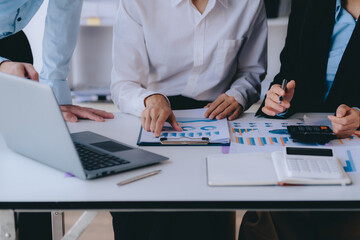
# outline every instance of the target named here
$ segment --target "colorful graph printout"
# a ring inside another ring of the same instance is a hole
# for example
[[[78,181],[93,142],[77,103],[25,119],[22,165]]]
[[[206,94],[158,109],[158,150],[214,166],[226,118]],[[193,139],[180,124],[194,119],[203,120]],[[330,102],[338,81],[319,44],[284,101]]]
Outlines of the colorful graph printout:
[[[205,137],[209,138],[211,143],[229,143],[230,139],[229,131],[227,121],[226,119],[218,120],[214,119],[204,118],[204,114],[207,109],[194,109],[192,110],[179,110],[174,112],[176,119],[183,131],[181,132],[176,131],[172,128],[170,124],[166,122],[162,130],[161,134],[159,138],[155,138],[151,132],[142,131],[140,142],[152,143],[156,143],[160,142],[160,137],[178,139],[182,139],[186,140],[194,138],[195,139]]]
[[[349,173],[360,173],[360,148],[358,147],[351,147],[339,146],[337,147],[333,147],[335,156],[340,160],[343,166],[345,171]]]
[[[331,147],[334,151],[335,156],[339,158],[346,172],[351,173],[360,173],[360,137],[355,135],[344,139],[336,139],[325,145],[305,144],[293,141],[285,131],[276,131],[281,133],[276,134],[269,132],[275,130],[286,130],[286,125],[300,125],[304,124],[300,119],[281,120],[274,120],[270,121],[265,119],[261,121],[236,121],[230,122],[231,144],[229,153],[260,152],[266,152],[279,151],[283,150],[284,146],[298,146],[321,147]]]
[[[295,119],[284,122],[283,120],[268,121],[245,122],[247,121],[237,122],[230,122],[230,124],[232,139],[231,149],[230,152],[243,152],[248,146],[259,148],[265,150],[273,150],[277,148],[281,148],[285,146],[292,145],[296,144],[290,137],[287,133],[283,134],[275,134],[270,131],[277,130],[286,130],[286,126],[289,124],[294,125],[299,125],[304,123],[298,119]]]

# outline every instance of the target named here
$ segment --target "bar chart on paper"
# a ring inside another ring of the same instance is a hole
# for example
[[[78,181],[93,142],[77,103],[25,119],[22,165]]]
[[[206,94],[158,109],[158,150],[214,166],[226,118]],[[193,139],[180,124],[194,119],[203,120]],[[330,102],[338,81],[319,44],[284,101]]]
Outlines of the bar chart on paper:
[[[237,143],[242,145],[255,146],[261,146],[259,147],[266,146],[273,146],[278,145],[285,146],[290,142],[288,141],[293,142],[289,137],[235,137],[236,144]]]
[[[360,149],[357,147],[337,146],[338,147],[333,147],[335,156],[340,160],[343,166],[345,171],[349,173],[360,173]]]
[[[282,120],[264,121],[249,122],[243,121],[234,121],[230,123],[230,130],[232,135],[232,139],[230,151],[231,153],[247,151],[271,151],[279,149],[285,146],[292,145],[297,145],[297,143],[291,139],[287,132],[287,125],[300,125],[304,124],[302,120],[296,119],[292,119],[294,120],[280,121]]]
[[[359,136],[354,135],[347,138],[341,139],[337,139],[333,140],[328,144],[331,146],[360,146],[360,136]]]
[[[193,109],[191,110],[180,110],[174,111],[175,116],[178,123],[182,130],[181,132],[174,130],[168,122],[165,123],[161,132],[160,137],[155,138],[151,132],[141,131],[141,137],[140,142],[152,143],[156,143],[160,142],[160,138],[174,139],[181,140],[190,140],[194,139],[194,140],[205,137],[209,139],[210,143],[229,144],[230,139],[227,121],[225,118],[221,120],[205,118],[204,115],[206,109]]]
[[[184,132],[177,132],[169,126],[164,126],[162,130],[161,137],[170,138],[182,138],[186,137],[190,138],[213,137],[215,138],[221,135],[217,125],[217,120],[215,119],[212,120],[207,118],[196,118],[184,117],[180,117],[176,119]]]

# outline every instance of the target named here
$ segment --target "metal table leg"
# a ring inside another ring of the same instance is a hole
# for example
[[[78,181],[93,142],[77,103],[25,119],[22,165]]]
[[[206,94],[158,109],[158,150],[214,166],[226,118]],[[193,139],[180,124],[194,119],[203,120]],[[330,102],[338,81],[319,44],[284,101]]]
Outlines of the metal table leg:
[[[16,239],[15,228],[15,224],[14,211],[12,210],[0,210],[0,240],[14,240]]]
[[[60,240],[63,238],[64,234],[64,212],[62,211],[53,211],[51,212],[52,222],[52,236],[53,240]]]

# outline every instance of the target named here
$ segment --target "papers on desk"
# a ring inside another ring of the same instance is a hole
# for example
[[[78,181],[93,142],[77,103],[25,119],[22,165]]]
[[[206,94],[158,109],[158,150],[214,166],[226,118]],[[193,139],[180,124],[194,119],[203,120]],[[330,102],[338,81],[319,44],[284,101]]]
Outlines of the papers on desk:
[[[290,138],[290,135],[285,132],[277,131],[277,133],[272,132],[275,130],[286,130],[286,125],[301,125],[306,124],[317,125],[329,125],[331,128],[331,123],[327,120],[328,113],[314,113],[310,114],[306,114],[303,119],[268,119],[258,118],[253,121],[242,121],[241,118],[234,121],[230,122],[231,145],[229,153],[260,152],[270,152],[282,150],[284,146],[300,146],[323,147],[323,145],[308,144],[296,142]],[[324,146],[328,147],[332,147],[336,156],[339,158],[346,172],[351,173],[360,173],[360,150],[356,149],[360,147],[360,137],[355,135],[348,138],[342,139],[334,139]]]
[[[153,137],[153,132],[148,132],[141,128],[141,129],[137,145],[143,145],[147,146],[154,145],[161,145],[160,139],[163,138],[177,140],[179,140],[178,144],[172,144],[175,145],[184,145],[179,141],[185,142],[190,142],[190,146],[192,141],[196,141],[203,138],[209,138],[209,145],[229,145],[230,141],[229,131],[227,121],[228,120],[224,119],[220,120],[204,118],[204,114],[207,109],[203,109],[181,110],[177,110],[173,111],[179,124],[183,130],[182,132],[178,132],[173,129],[170,124],[166,122],[159,138]]]
[[[343,170],[341,178],[324,179],[310,178],[297,178],[289,176],[285,168],[285,162],[282,151],[278,151],[271,153],[247,153],[223,155],[213,155],[207,157],[208,184],[211,186],[232,186],[265,185],[334,185],[342,185],[351,184],[351,180]]]
[[[281,150],[284,146],[288,146],[305,145],[303,144],[297,143],[292,140],[287,132],[287,125],[303,125],[304,121],[301,119],[279,120],[261,119],[256,119],[256,121],[241,121],[241,117],[240,119],[230,122],[230,131],[232,135],[231,138],[232,139],[231,144],[230,153],[237,153],[246,151],[273,152],[271,151]],[[275,134],[274,131],[278,131]]]

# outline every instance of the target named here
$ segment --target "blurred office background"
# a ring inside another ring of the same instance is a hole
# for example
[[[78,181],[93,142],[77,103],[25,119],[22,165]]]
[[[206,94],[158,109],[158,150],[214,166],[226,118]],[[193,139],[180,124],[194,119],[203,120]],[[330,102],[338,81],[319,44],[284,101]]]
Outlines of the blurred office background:
[[[90,96],[93,92],[101,94],[109,94],[110,75],[112,63],[111,61],[112,41],[112,27],[119,2],[119,0],[84,0],[81,20],[81,24],[77,46],[72,61],[69,79],[72,89],[78,93],[82,91],[90,91]],[[273,78],[279,70],[280,66],[279,55],[284,44],[286,34],[288,18],[290,11],[291,0],[264,0],[269,21],[268,64],[268,73],[266,78],[262,85],[262,96],[263,96]],[[33,50],[35,68],[40,72],[42,64],[42,39],[47,6],[49,0],[45,0],[43,5],[36,16],[25,29]],[[78,100],[86,100],[89,98],[80,98]],[[90,98],[88,100],[95,100]]]

